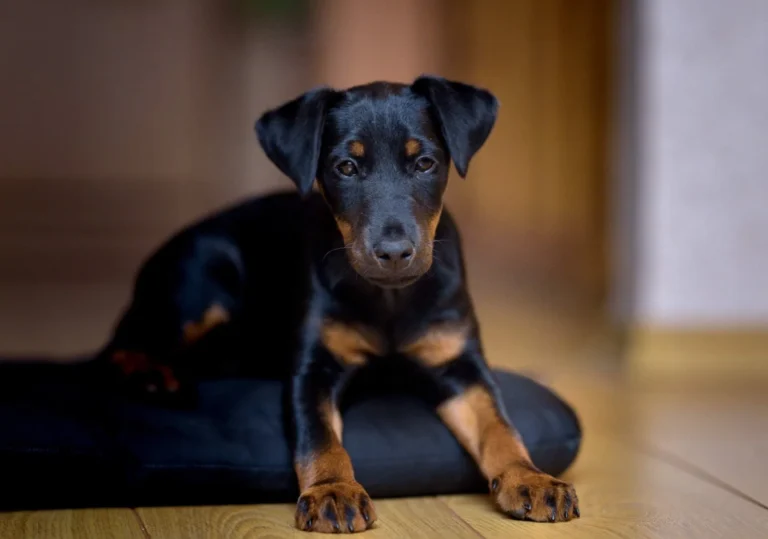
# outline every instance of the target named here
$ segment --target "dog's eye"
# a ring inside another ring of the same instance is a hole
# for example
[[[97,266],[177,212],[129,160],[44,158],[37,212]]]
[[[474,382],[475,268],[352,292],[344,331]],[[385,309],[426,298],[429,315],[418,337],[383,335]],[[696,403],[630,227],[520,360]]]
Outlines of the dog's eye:
[[[345,160],[340,163],[335,169],[342,175],[348,177],[355,176],[358,172],[357,168],[353,162],[349,160]]]
[[[435,166],[435,161],[428,157],[422,157],[417,160],[415,164],[416,170],[423,173],[428,172]]]

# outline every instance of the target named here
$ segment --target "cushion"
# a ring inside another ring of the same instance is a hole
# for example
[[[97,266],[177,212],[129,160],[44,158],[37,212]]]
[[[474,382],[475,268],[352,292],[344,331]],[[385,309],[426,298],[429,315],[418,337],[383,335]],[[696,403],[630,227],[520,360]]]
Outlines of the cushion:
[[[200,381],[194,400],[175,406],[143,401],[122,392],[112,385],[98,363],[54,364],[28,362],[0,362],[0,473],[6,495],[0,498],[0,510],[66,507],[110,507],[275,502],[293,502],[299,496],[284,428],[285,384],[279,380],[223,378]],[[357,478],[373,498],[483,492],[488,488],[473,462],[434,413],[406,384],[395,384],[385,393],[368,393],[364,379],[351,386],[359,389],[343,404],[344,444],[352,459]],[[537,467],[557,476],[575,460],[582,438],[579,422],[572,409],[556,394],[530,378],[509,372],[494,371],[510,416],[522,436]]]

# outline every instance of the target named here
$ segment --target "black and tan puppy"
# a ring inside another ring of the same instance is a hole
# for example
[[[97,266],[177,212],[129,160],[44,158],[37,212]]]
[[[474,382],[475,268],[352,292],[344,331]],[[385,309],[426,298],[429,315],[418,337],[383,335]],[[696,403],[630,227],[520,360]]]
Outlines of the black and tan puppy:
[[[299,193],[281,193],[252,200],[207,218],[180,232],[147,260],[138,276],[132,301],[105,352],[126,373],[138,376],[154,391],[176,391],[183,352],[218,330],[220,346],[243,355],[255,367],[291,377],[291,414],[295,469],[301,494],[296,510],[296,524],[300,529],[327,532],[365,531],[376,519],[375,509],[363,486],[356,481],[352,463],[342,444],[342,420],[337,400],[351,372],[391,360],[426,376],[423,393],[487,478],[491,494],[500,510],[515,518],[546,522],[570,520],[580,515],[574,487],[537,470],[503,409],[485,360],[472,303],[467,291],[459,233],[442,203],[451,161],[462,178],[495,124],[498,100],[485,89],[436,77],[421,77],[409,85],[379,82],[342,91],[318,88],[264,114],[255,125],[258,139],[268,158],[295,183]]]

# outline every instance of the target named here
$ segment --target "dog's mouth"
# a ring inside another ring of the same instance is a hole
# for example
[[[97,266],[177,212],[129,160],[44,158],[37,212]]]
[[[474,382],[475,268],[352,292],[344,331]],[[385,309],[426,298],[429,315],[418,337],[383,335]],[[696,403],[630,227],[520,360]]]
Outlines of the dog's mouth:
[[[413,274],[415,275],[397,276],[385,278],[366,277],[367,280],[376,286],[387,289],[394,289],[406,287],[416,282],[423,274]]]
[[[392,271],[382,267],[369,257],[349,257],[353,270],[366,281],[380,288],[389,289],[403,288],[415,283],[427,273],[431,265],[431,256],[420,254],[407,266],[401,269]]]

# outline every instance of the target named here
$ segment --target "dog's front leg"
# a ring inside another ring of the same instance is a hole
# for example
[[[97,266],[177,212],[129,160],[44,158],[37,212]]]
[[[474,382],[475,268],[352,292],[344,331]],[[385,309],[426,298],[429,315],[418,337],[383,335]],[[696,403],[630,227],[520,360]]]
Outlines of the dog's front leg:
[[[292,380],[292,408],[295,440],[294,465],[299,484],[300,493],[295,518],[298,529],[330,533],[358,532],[369,528],[376,519],[374,507],[366,491],[355,479],[351,460],[341,443],[342,421],[334,399],[334,389],[340,382],[342,370],[323,346],[318,343],[303,362]]]
[[[507,418],[495,384],[481,354],[466,351],[441,367],[436,375],[444,398],[437,408],[439,416],[473,458],[488,481],[490,490],[496,504],[502,511],[513,518],[544,522],[566,521],[580,516],[579,502],[572,485],[544,473],[534,465],[519,435]]]

